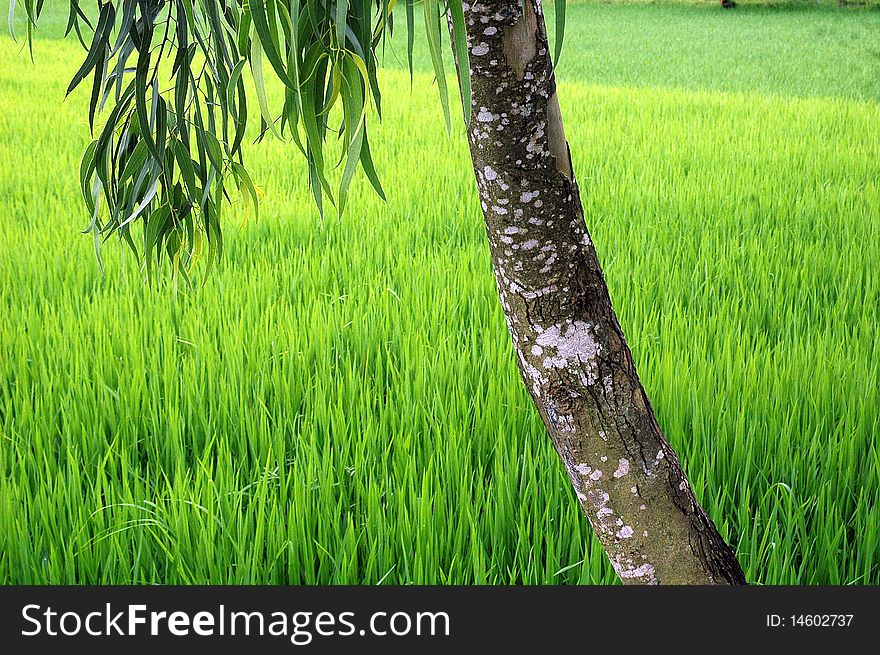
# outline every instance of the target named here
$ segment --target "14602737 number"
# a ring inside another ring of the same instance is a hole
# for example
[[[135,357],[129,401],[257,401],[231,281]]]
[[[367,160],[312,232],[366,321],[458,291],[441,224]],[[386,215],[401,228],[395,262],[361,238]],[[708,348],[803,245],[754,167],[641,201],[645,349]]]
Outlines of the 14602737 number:
[[[794,614],[786,616],[775,614],[768,614],[766,617],[766,626],[771,628],[786,627],[850,627],[852,623],[854,614]]]
[[[851,623],[853,618],[853,614],[795,614],[790,616],[791,626],[804,627],[848,627]]]

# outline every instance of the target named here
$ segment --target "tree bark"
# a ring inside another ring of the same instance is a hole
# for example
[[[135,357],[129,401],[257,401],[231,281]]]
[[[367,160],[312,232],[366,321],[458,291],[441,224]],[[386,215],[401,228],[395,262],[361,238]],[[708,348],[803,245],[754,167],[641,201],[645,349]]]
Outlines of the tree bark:
[[[561,117],[540,0],[491,0],[479,0],[474,4],[464,3],[473,108],[468,137],[498,290],[522,375],[583,507],[615,570],[625,584],[745,584],[745,578],[735,556],[698,503],[675,454],[658,425],[615,314],[595,249],[587,230]]]

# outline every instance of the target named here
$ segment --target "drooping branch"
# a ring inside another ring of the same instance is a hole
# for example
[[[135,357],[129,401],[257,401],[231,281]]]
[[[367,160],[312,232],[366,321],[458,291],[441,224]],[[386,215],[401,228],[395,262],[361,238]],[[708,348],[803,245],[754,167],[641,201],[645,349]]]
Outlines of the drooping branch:
[[[96,246],[115,233],[144,261],[148,273],[166,252],[175,269],[186,275],[192,263],[205,255],[209,265],[222,247],[221,214],[233,183],[256,212],[259,193],[245,166],[242,149],[249,122],[259,116],[259,139],[269,133],[292,142],[305,159],[310,187],[320,213],[326,197],[342,212],[353,176],[360,167],[379,196],[385,196],[372,160],[368,134],[370,107],[381,117],[377,52],[393,26],[395,0],[97,0],[94,9],[77,0],[68,0],[67,34],[74,34],[87,52],[68,89],[68,93],[90,79],[88,119],[94,138],[84,153],[80,170],[80,184]],[[443,55],[443,15],[448,12],[460,26],[463,20],[462,0],[422,0],[424,27],[446,123],[451,123]],[[45,0],[10,0],[10,29],[14,35],[14,11],[23,11],[31,48]],[[410,71],[416,27],[415,0],[404,0]],[[470,115],[470,79],[465,66],[458,74],[466,124]],[[282,84],[283,101],[273,107],[267,88],[274,80]],[[249,71],[258,104],[256,111],[249,106],[244,71]],[[338,140],[339,162],[330,159],[326,144]],[[468,58],[464,37],[453,43],[458,57]],[[564,0],[558,0],[560,38],[564,22]]]
[[[205,254],[209,265],[222,247],[221,214],[232,181],[256,212],[259,193],[244,164],[242,149],[250,115],[259,115],[259,139],[268,133],[292,141],[305,158],[309,184],[320,212],[327,197],[342,212],[352,178],[359,167],[382,198],[384,193],[372,160],[368,136],[369,107],[381,116],[377,50],[393,25],[394,0],[97,0],[94,12],[77,0],[70,0],[66,34],[74,33],[87,52],[66,92],[91,79],[88,119],[94,138],[84,153],[80,169],[80,184],[96,246],[115,233],[144,261],[148,273],[164,253],[185,276],[192,263]],[[423,0],[424,25],[446,123],[451,122],[442,50],[442,19],[447,10],[460,25],[463,20],[462,0]],[[22,0],[30,46],[45,4],[42,0]],[[405,0],[408,58],[411,69],[415,27],[414,0]],[[341,154],[333,188],[326,144],[335,136]],[[469,78],[466,67],[458,74],[466,123],[469,119]],[[267,78],[282,83],[283,103],[273,109],[267,90]],[[259,111],[250,110],[244,77],[247,68],[253,81]],[[463,38],[454,44],[459,58],[468,57]],[[13,34],[16,0],[10,0],[10,29]]]

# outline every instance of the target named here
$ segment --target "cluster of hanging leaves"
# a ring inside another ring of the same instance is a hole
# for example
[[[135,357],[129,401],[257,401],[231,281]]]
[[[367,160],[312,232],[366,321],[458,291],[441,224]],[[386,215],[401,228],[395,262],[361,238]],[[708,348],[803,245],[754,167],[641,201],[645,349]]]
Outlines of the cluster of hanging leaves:
[[[82,158],[79,179],[100,261],[99,245],[111,234],[118,234],[144,262],[148,275],[164,254],[183,275],[203,255],[210,266],[222,248],[221,214],[234,186],[249,207],[258,212],[258,190],[243,163],[242,148],[249,116],[259,116],[259,139],[269,133],[292,142],[305,158],[311,191],[321,213],[325,197],[343,211],[349,186],[359,165],[380,197],[385,196],[372,161],[366,122],[371,105],[381,118],[381,97],[377,77],[377,52],[393,24],[394,0],[97,0],[95,6],[70,0],[66,35],[75,34],[87,54],[68,86],[68,95],[83,82],[91,85],[88,118],[93,137]],[[450,122],[446,78],[441,54],[447,16],[453,25],[460,86],[466,122],[471,104],[462,0],[421,0],[427,39],[447,126]],[[29,45],[44,7],[44,0],[19,0],[24,7]],[[416,0],[404,0],[410,73],[415,29]],[[267,73],[283,84],[283,104],[272,109],[266,91]],[[244,76],[247,69],[256,92],[257,112],[249,106]],[[327,161],[326,142],[331,138],[341,143],[339,161]],[[17,1],[10,0],[10,31]]]

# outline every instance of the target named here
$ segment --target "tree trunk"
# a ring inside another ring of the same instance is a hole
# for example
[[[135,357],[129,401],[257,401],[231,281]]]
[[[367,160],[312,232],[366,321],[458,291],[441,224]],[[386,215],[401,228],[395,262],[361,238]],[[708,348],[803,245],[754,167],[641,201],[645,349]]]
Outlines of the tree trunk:
[[[471,73],[473,113],[468,136],[498,289],[523,378],[570,477],[582,507],[621,580],[628,584],[745,584],[745,577],[732,551],[698,503],[675,454],[660,429],[634,367],[632,356],[618,324],[595,250],[588,234],[562,123],[540,0],[516,0],[478,0],[474,5],[464,4]]]

